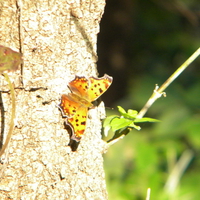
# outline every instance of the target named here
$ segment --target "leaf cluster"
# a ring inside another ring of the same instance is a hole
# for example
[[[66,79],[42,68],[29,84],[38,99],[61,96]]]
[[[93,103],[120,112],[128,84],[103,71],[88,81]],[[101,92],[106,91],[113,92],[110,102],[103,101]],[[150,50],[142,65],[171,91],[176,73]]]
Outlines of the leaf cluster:
[[[121,115],[112,115],[106,118],[104,121],[103,128],[104,126],[104,133],[107,138],[109,130],[111,130],[115,133],[113,137],[109,142],[112,140],[124,135],[128,134],[132,129],[140,130],[142,128],[134,123],[154,122],[159,122],[161,121],[156,119],[144,117],[145,118],[138,118],[138,111],[130,109],[129,108],[126,112],[125,109],[120,106],[119,106],[117,107],[120,114]]]

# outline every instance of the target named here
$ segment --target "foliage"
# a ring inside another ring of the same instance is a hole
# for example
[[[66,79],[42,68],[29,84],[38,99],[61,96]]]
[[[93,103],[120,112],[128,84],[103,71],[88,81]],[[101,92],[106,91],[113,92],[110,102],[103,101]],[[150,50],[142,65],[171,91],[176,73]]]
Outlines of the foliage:
[[[195,93],[195,91],[200,91],[200,80],[196,85],[189,88],[185,91],[185,88],[181,88],[174,82],[173,87],[168,89],[167,98],[163,98],[157,101],[148,115],[154,115],[161,120],[161,122],[148,125],[142,123],[140,132],[133,130],[122,140],[111,147],[105,156],[105,166],[108,189],[110,195],[110,199],[126,200],[131,199],[145,199],[147,187],[151,187],[151,199],[186,199],[188,200],[197,199],[200,194],[198,187],[198,179],[200,176],[200,164],[199,160],[200,144],[199,136],[200,124],[199,103],[200,93]],[[177,187],[174,187],[174,191],[170,192],[167,183],[174,169],[177,164],[187,151],[192,151],[184,165],[186,169],[183,172],[179,178],[177,173],[175,173],[174,178],[178,177]],[[137,105],[137,103],[143,95],[142,93],[150,90],[150,86],[141,91],[140,89],[133,91],[138,94],[134,101]],[[142,77],[142,81],[145,82],[150,78]],[[192,96],[196,98],[188,98]],[[187,98],[185,96],[187,91]]]
[[[124,200],[145,200],[147,188],[151,188],[151,199],[156,200],[176,200],[174,199],[189,200],[198,199],[200,194],[199,188],[200,168],[200,103],[200,79],[199,68],[200,60],[198,59],[192,64],[191,68],[186,70],[166,91],[167,97],[159,99],[148,111],[148,116],[161,120],[161,123],[146,124],[141,124],[141,128],[140,132],[133,130],[122,140],[111,147],[105,156],[105,167],[109,199]],[[142,108],[149,97],[156,83],[160,85],[176,68],[198,48],[200,43],[199,36],[199,25],[197,12],[199,12],[198,1],[178,1],[174,2],[158,1],[139,1],[133,5],[137,12],[131,22],[134,22],[134,33],[127,39],[130,47],[127,51],[129,56],[131,65],[127,65],[122,71],[128,70],[123,75],[124,80],[118,81],[115,79],[120,85],[126,81],[128,86],[123,88],[127,93],[122,99],[121,90],[120,93],[121,99],[115,103],[126,109],[131,108],[138,110]],[[180,170],[176,171],[178,165],[182,171],[180,175]],[[110,111],[110,114],[114,115],[116,112]],[[178,185],[173,185],[176,179]],[[126,26],[131,27],[128,21]]]
[[[108,136],[108,134],[107,134],[110,129],[115,133],[112,139],[117,138],[124,134],[128,134],[132,129],[140,130],[142,128],[134,123],[154,122],[159,122],[159,120],[154,119],[145,117],[143,118],[137,118],[138,112],[135,110],[130,109],[126,112],[121,106],[118,106],[118,110],[121,115],[121,116],[116,115],[112,115],[106,118],[103,125],[105,131],[104,132],[105,136]]]

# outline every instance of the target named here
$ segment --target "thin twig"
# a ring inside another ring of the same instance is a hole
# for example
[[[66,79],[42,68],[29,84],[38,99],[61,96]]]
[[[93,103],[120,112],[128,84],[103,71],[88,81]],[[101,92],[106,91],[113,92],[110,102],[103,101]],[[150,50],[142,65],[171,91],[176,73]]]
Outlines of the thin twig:
[[[2,156],[2,154],[3,154],[5,150],[8,145],[11,138],[14,127],[15,112],[16,110],[15,95],[14,88],[7,74],[5,73],[3,74],[6,80],[7,81],[10,88],[11,93],[12,107],[12,111],[11,116],[10,125],[6,140],[1,150],[0,151],[0,156]]]
[[[149,187],[147,190],[147,193],[146,200],[150,200],[150,196],[151,190]]]
[[[145,105],[138,114],[137,117],[137,118],[141,118],[145,115],[147,111],[156,100],[161,97],[164,93],[163,93],[166,88],[183,72],[200,54],[200,48],[198,48],[181,66],[166,80],[160,88],[157,86],[154,91],[152,95],[149,99]]]
[[[185,150],[182,154],[180,158],[176,163],[171,172],[169,175],[168,180],[166,182],[165,186],[165,190],[169,193],[173,193],[176,189],[178,186],[179,180],[180,182],[181,177],[191,161],[194,156],[194,152],[193,154],[192,150]]]
[[[155,89],[154,89],[153,93],[145,105],[138,114],[137,117],[137,118],[141,118],[143,117],[154,102],[163,95],[164,97],[165,95],[164,90],[182,73],[200,54],[200,48],[198,48],[181,66],[166,80],[160,88],[156,85]],[[108,146],[110,146],[115,143],[117,142],[125,136],[126,135],[122,133],[119,137],[116,138],[116,137],[113,138],[108,141]],[[130,133],[130,130],[129,131]]]

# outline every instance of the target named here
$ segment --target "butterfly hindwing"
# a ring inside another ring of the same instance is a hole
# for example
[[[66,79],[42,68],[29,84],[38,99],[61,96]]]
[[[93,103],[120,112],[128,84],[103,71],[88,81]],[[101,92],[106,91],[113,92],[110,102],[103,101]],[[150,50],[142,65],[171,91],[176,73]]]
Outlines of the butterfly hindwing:
[[[71,94],[67,95],[63,94],[61,97],[61,103],[59,105],[60,109],[61,108],[63,115],[63,116],[67,117],[71,117],[75,115],[74,114],[78,111],[77,110],[80,106],[78,102],[74,101],[73,97],[72,99],[70,95]]]
[[[75,141],[79,141],[84,133],[84,132],[86,128],[86,124],[87,118],[88,108],[84,107],[79,107],[76,113],[73,117],[67,119],[67,122],[68,126],[69,124],[72,129],[72,139],[77,140]]]

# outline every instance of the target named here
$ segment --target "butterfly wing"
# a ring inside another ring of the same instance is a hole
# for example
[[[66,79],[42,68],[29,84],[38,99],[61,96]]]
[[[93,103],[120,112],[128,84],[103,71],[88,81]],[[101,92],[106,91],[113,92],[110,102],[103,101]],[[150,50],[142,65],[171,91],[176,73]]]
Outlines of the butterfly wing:
[[[71,139],[76,140],[77,142],[81,139],[83,134],[84,134],[86,128],[86,124],[87,118],[88,108],[86,107],[82,107],[82,106],[78,108],[76,112],[73,116],[73,117],[67,119],[66,122],[71,128],[72,130],[72,135]]]
[[[100,78],[90,77],[89,79],[90,83],[89,88],[87,92],[88,92],[88,96],[87,98],[90,102],[94,101],[98,98],[109,88],[111,84],[113,79],[109,76],[105,74],[104,76]]]
[[[74,80],[71,81],[68,85],[70,89],[73,93],[78,95],[79,96],[83,98],[86,98],[88,95],[89,82],[87,78],[83,77],[76,76]]]
[[[67,95],[63,94],[61,98],[61,102],[59,106],[63,114],[63,116],[65,116],[67,117],[66,122],[67,125],[69,125],[72,131],[72,135],[71,139],[78,141],[80,141],[81,138],[84,133],[86,126],[87,115],[88,111],[88,107],[82,104],[77,100],[80,100],[79,97],[74,94],[71,94],[71,93]]]
[[[80,106],[78,102],[73,98],[74,97],[70,95],[72,94],[67,95],[63,94],[61,97],[61,103],[58,105],[62,112],[63,116],[67,117],[71,117],[75,115],[76,112]]]
[[[91,103],[101,96],[109,87],[111,85],[113,78],[105,74],[103,77],[99,78],[91,77],[88,79],[87,79],[84,77],[82,77],[76,76],[74,80],[73,80],[69,83],[69,87],[71,91],[84,99]]]
[[[72,135],[71,139],[78,141],[80,141],[81,138],[86,128],[86,124],[88,109],[92,107],[92,103],[91,102],[96,100],[99,97],[108,89],[112,82],[112,77],[108,76],[109,75],[105,75],[101,78],[89,77],[91,78],[87,79],[83,77],[76,76],[74,80],[73,80],[69,83],[69,87],[72,92],[67,95],[62,95],[61,102],[59,106],[61,110],[63,113],[63,115],[67,117],[66,123],[71,127],[72,131]]]

